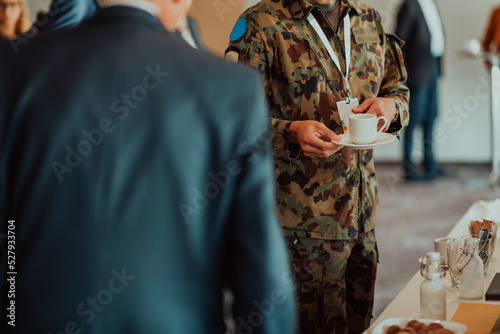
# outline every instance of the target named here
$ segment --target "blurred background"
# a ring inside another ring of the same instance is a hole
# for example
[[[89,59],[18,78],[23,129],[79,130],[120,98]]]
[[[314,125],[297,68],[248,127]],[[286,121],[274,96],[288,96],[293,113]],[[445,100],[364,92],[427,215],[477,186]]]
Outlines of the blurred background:
[[[435,127],[435,152],[437,161],[448,165],[458,172],[457,178],[440,180],[425,184],[402,182],[399,165],[402,158],[402,142],[396,141],[375,150],[380,193],[379,223],[377,229],[380,254],[380,261],[375,300],[375,318],[382,311],[419,268],[417,259],[433,249],[434,238],[446,236],[474,201],[500,198],[499,186],[491,187],[486,185],[491,166],[491,125],[489,84],[490,76],[482,61],[464,56],[462,52],[464,41],[472,39],[481,40],[485,32],[492,8],[500,5],[500,0],[436,0],[441,15],[446,41],[446,50],[444,56],[444,74],[439,83],[439,112]],[[202,40],[212,53],[222,56],[228,43],[230,33],[239,15],[248,7],[258,2],[254,0],[195,0],[190,15],[197,23]],[[364,0],[376,8],[382,16],[389,31],[394,31],[396,15],[402,0]],[[33,18],[38,10],[47,10],[51,0],[28,0]],[[420,134],[417,129],[414,152],[418,162],[422,157],[422,149],[418,146]]]

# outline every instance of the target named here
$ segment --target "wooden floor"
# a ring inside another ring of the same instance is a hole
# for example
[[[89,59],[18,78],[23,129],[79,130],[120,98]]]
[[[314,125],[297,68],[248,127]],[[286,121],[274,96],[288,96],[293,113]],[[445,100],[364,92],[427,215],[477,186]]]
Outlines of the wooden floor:
[[[433,250],[433,242],[435,238],[446,236],[474,202],[478,200],[489,200],[500,198],[500,186],[493,187],[489,186],[488,176],[491,168],[486,164],[460,165],[448,165],[444,167],[457,173],[457,177],[452,179],[438,179],[429,183],[410,183],[402,181],[399,165],[395,164],[377,164],[376,169],[379,182],[379,192],[380,202],[376,232],[380,256],[375,294],[374,317],[376,318],[404,286],[419,268],[418,258]]]

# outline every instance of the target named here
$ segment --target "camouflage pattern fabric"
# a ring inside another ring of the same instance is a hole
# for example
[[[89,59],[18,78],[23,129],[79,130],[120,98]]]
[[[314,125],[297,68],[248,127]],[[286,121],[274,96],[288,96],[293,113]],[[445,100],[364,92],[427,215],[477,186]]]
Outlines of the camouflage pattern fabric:
[[[292,270],[295,281],[299,314],[299,333],[306,334],[328,334],[361,333],[369,327],[372,316],[374,289],[378,256],[374,230],[366,233],[359,233],[356,239],[348,240],[325,240],[297,237],[297,243],[290,248],[290,255],[292,259]]]
[[[327,52],[319,37],[306,20],[311,10],[330,41],[345,73],[345,63],[342,19],[346,14],[350,15],[352,52],[348,78],[352,97],[359,98],[360,103],[369,98],[380,97],[393,98],[399,110],[397,119],[392,122],[388,132],[396,134],[408,123],[409,90],[404,84],[407,76],[403,55],[401,51],[402,42],[396,37],[385,32],[380,15],[372,8],[364,3],[348,0],[341,0],[340,28],[335,33],[321,10],[305,0],[264,0],[244,12],[240,18],[226,53],[226,59],[246,64],[255,68],[262,74],[269,103],[274,150],[275,175],[277,182],[277,206],[280,220],[285,236],[300,233],[312,238],[335,240],[355,239],[360,231],[371,231],[375,226],[378,201],[378,189],[373,158],[373,150],[354,150],[346,147],[328,158],[311,158],[302,154],[298,145],[288,142],[289,127],[292,121],[303,120],[315,120],[323,123],[338,134],[343,133],[336,103],[346,99],[340,74]]]

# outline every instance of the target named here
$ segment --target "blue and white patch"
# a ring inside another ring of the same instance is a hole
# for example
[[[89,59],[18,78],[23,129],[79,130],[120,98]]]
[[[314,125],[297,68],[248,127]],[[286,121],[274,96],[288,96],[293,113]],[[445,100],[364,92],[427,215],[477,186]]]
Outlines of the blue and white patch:
[[[230,41],[233,42],[239,40],[244,35],[247,30],[248,24],[247,25],[247,20],[243,18],[239,18],[234,27],[230,35]]]

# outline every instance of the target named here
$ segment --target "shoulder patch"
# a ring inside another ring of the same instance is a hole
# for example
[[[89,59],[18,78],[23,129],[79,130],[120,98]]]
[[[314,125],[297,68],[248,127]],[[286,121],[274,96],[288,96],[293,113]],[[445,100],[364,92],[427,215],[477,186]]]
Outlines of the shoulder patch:
[[[247,20],[244,18],[239,18],[234,27],[230,35],[230,41],[233,42],[239,40],[244,35],[247,30],[248,24],[247,25]]]
[[[239,53],[235,51],[230,51],[225,55],[225,59],[231,62],[238,63],[239,59]]]
[[[231,46],[226,50],[225,55],[225,59],[232,62],[237,63],[239,62],[240,54],[241,53],[240,49],[234,46]]]

